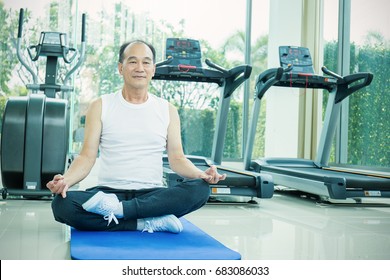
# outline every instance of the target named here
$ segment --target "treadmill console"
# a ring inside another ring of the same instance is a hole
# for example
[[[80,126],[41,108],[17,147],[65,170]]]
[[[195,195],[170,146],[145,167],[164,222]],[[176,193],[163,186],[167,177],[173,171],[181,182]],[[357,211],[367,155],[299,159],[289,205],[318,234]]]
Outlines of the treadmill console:
[[[279,51],[280,63],[281,67],[286,68],[290,65],[292,65],[292,73],[301,73],[314,74],[314,70],[312,61],[309,49],[304,47],[286,46],[280,46]]]
[[[227,80],[230,88],[233,85],[242,83],[242,81],[247,79],[250,75],[252,67],[248,65],[242,65],[234,67],[230,69],[226,69],[214,63],[208,59],[204,60],[206,68],[204,67],[201,60],[202,58],[199,40],[177,38],[167,38],[166,43],[166,60],[156,64],[156,71],[153,80],[167,80],[192,82],[215,83],[221,87],[225,85]]]
[[[167,59],[171,57],[174,59],[169,65],[181,65],[198,67],[202,67],[201,58],[201,52],[199,40],[176,38],[167,38],[166,43],[166,57]]]

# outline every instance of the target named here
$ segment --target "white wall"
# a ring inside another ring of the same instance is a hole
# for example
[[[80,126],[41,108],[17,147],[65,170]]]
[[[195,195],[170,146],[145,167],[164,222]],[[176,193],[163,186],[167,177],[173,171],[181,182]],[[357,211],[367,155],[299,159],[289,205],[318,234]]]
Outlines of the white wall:
[[[265,157],[297,157],[298,141],[298,129],[299,89],[272,87],[265,96],[267,104],[266,109],[265,151]],[[268,68],[279,67],[279,59],[278,48],[282,45],[288,45],[299,46],[301,43],[301,36],[302,0],[270,0],[270,7],[269,41],[268,46]]]

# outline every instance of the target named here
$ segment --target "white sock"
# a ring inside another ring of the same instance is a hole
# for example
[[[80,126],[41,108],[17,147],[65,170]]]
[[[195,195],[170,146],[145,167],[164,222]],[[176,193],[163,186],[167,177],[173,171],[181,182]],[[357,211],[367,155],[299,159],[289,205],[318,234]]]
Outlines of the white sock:
[[[145,228],[145,220],[143,219],[137,219],[137,230],[139,231],[143,231]]]

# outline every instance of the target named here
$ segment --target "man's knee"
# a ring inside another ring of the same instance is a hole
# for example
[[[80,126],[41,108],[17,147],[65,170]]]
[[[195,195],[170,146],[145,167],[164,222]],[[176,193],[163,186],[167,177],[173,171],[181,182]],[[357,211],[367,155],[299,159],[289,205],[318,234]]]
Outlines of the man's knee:
[[[55,219],[60,222],[63,222],[69,219],[69,217],[75,215],[75,203],[74,203],[72,198],[73,196],[71,192],[68,192],[66,198],[64,198],[60,195],[56,195],[53,200],[51,204],[53,214]]]
[[[194,196],[199,198],[201,200],[207,201],[209,197],[210,193],[210,187],[208,183],[202,179],[190,179],[192,180],[187,180],[183,182],[186,187],[190,187]]]

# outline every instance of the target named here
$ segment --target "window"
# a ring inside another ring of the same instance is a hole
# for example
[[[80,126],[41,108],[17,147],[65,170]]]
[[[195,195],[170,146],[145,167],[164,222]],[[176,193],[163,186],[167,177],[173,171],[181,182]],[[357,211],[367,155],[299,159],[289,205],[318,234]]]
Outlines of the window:
[[[339,164],[361,168],[372,169],[382,169],[390,166],[389,148],[390,144],[390,113],[388,109],[390,105],[390,95],[388,66],[390,62],[390,33],[387,27],[390,23],[385,10],[386,1],[380,0],[369,2],[358,0],[333,1],[325,1],[324,28],[325,44],[324,59],[325,65],[334,69],[338,68],[338,72],[345,75],[350,73],[363,72],[371,72],[375,76],[370,86],[362,89],[343,101],[340,122],[330,160],[331,164]],[[336,40],[334,22],[336,22],[345,29],[339,28],[343,35],[341,43]],[[340,2],[341,11],[340,20],[335,19],[336,2]],[[336,57],[337,53],[343,53],[344,57]],[[338,52],[338,48],[342,48],[342,52]],[[326,102],[326,95],[323,101]]]
[[[348,155],[345,163],[349,165],[354,165],[370,167],[390,167],[390,82],[390,74],[389,70],[390,60],[390,20],[388,14],[388,10],[384,7],[388,6],[388,1],[384,0],[378,0],[369,2],[362,0],[353,0],[351,3],[351,29],[350,69],[351,73],[360,72],[370,72],[374,74],[374,78],[371,85],[352,95],[349,100],[348,135]]]
[[[336,73],[340,73],[338,62],[338,45],[339,47],[338,38],[339,9],[339,0],[331,0],[329,1],[325,1],[324,6],[324,21],[323,25],[324,47],[324,61],[323,65],[332,71]],[[324,115],[328,98],[328,94],[326,90],[324,90],[322,106],[323,110],[322,117],[324,120]],[[335,148],[335,143],[334,141],[332,148],[329,161],[331,162],[335,162],[336,155]]]
[[[2,64],[1,86],[2,100],[0,109],[2,113],[6,99],[11,95],[27,95],[25,84],[31,83],[31,79],[15,58],[15,45],[11,45],[16,33],[18,12],[21,7],[26,8],[26,17],[23,48],[37,43],[40,31],[59,31],[67,33],[70,46],[77,47],[80,43],[81,15],[84,11],[87,15],[87,42],[86,59],[81,68],[75,74],[73,82],[75,89],[69,98],[71,102],[71,130],[74,132],[80,127],[89,103],[96,97],[119,90],[123,84],[117,70],[117,54],[120,44],[128,40],[139,38],[151,42],[157,50],[157,61],[165,60],[165,39],[171,37],[177,37],[197,39],[201,44],[203,59],[207,58],[227,69],[244,64],[246,16],[246,0],[227,2],[223,0],[187,2],[184,6],[182,1],[175,0],[155,1],[136,1],[132,0],[112,1],[95,0],[93,6],[89,0],[70,1],[44,0],[25,2],[10,0],[4,0],[0,7],[2,19],[8,23],[1,28],[2,43],[1,56],[13,58]],[[151,91],[168,99],[177,106],[181,116],[184,148],[186,153],[210,157],[215,126],[216,111],[218,110],[219,88],[216,84],[158,81],[153,81]],[[263,7],[268,5],[268,0],[255,1],[253,6],[252,57],[254,67],[250,90],[253,90],[254,78],[261,72],[266,59],[264,48],[267,42],[266,37],[268,10]],[[233,93],[229,115],[224,154],[225,158],[241,158],[243,135],[242,129],[243,85]],[[40,70],[40,83],[43,83],[44,61],[32,65]],[[70,149],[74,152],[79,152],[80,145],[78,140]],[[62,82],[62,76],[66,69],[60,68],[58,84]],[[8,38],[6,34],[12,34],[13,38]]]

